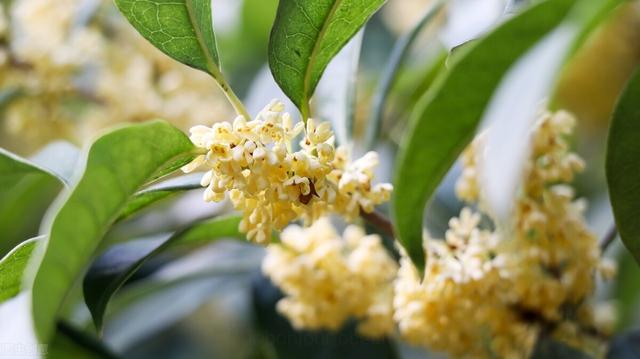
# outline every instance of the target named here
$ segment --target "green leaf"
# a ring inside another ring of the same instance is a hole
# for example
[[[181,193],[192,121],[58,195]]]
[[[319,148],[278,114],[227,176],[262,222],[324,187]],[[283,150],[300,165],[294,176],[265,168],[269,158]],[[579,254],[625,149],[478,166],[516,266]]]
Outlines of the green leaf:
[[[423,269],[425,262],[422,237],[423,210],[429,198],[456,159],[471,139],[484,110],[503,75],[519,57],[561,22],[573,5],[572,0],[552,0],[541,2],[507,21],[471,47],[453,61],[448,71],[442,74],[431,89],[426,93],[412,116],[411,123],[401,146],[395,173],[395,194],[393,202],[394,216],[398,238],[407,251],[417,268]]]
[[[250,118],[243,106],[221,73],[217,46],[213,26],[211,0],[115,0],[115,4],[121,12],[142,36],[167,55],[182,63],[210,74],[216,81],[238,113]]]
[[[616,298],[616,308],[617,316],[616,331],[628,330],[634,326],[639,316],[640,304],[640,292],[637,280],[640,276],[640,266],[638,266],[634,257],[627,251],[620,251],[615,258],[618,266],[617,274],[614,280],[611,297]]]
[[[185,191],[202,188],[200,181],[202,174],[200,173],[194,173],[188,175],[177,177],[149,187],[138,192],[127,204],[121,213],[118,221],[123,220],[133,215],[152,204],[176,194]]]
[[[52,209],[49,214],[49,222],[45,225],[47,237],[44,254],[34,281],[32,297],[34,324],[37,333],[42,341],[47,342],[51,336],[56,317],[65,297],[88,263],[105,234],[137,191],[146,184],[181,167],[194,157],[195,147],[184,134],[164,121],[154,121],[120,128],[101,137],[89,149],[84,170],[78,184],[58,200],[61,207]]]
[[[98,339],[64,322],[58,322],[56,333],[52,342],[47,348],[45,357],[54,359],[58,358],[63,359],[67,358],[80,359],[110,359],[119,358],[105,344]]]
[[[24,272],[33,251],[38,241],[43,239],[43,237],[37,237],[25,241],[16,247],[3,258],[0,261],[0,303],[15,296],[21,291],[23,282]]]
[[[383,4],[385,0],[371,0],[367,1],[353,0],[280,0],[269,44],[269,65],[276,81],[285,93],[300,110],[304,121],[309,117],[309,101],[323,72],[330,61],[348,41]]]
[[[640,222],[637,218],[640,214],[640,170],[640,147],[637,142],[640,137],[640,104],[638,100],[640,96],[640,70],[637,70],[630,80],[626,88],[622,94],[615,109],[609,131],[606,161],[606,174],[610,199],[618,230],[623,243],[640,264]]]
[[[241,217],[236,216],[221,217],[201,222],[167,237],[150,240],[138,240],[116,245],[112,247],[103,254],[94,262],[84,278],[83,287],[85,301],[92,315],[96,328],[101,330],[104,313],[111,298],[122,285],[149,260],[160,253],[178,246],[187,245],[195,245],[209,243],[218,239],[229,238],[245,238],[238,230]]]
[[[70,182],[70,174],[77,158],[77,149],[69,144],[56,143],[48,146],[37,154],[29,161],[0,148],[0,234],[0,257],[23,240],[37,235],[39,225],[43,215],[55,197],[66,183]]]
[[[142,36],[167,55],[182,63],[209,73],[218,72],[219,62],[217,47],[213,29],[211,0],[115,0],[116,6]]]

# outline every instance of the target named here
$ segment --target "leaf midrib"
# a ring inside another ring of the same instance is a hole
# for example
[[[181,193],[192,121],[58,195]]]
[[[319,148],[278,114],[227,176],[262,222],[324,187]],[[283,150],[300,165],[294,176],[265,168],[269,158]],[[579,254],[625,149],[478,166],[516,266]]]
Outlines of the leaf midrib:
[[[205,56],[207,68],[212,76],[217,79],[220,72],[218,66],[212,57],[207,46],[205,40],[204,42],[203,36],[195,16],[193,7],[192,0],[185,0],[185,6],[191,23],[194,29],[196,36],[197,41],[201,50]]]

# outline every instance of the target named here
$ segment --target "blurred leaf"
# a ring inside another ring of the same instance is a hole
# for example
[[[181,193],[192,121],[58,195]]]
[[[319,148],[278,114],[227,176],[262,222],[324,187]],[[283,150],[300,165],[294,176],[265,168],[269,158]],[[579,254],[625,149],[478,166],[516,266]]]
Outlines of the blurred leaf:
[[[345,358],[392,359],[399,358],[391,338],[385,337],[378,339],[368,339],[357,334],[356,323],[352,321],[335,331],[321,330],[300,330],[293,327],[288,319],[278,312],[276,308],[277,303],[282,297],[282,292],[260,273],[256,273],[252,279],[252,293],[256,319],[258,327],[264,339],[270,343],[277,355],[274,357],[286,359],[293,358],[319,359],[328,358]]]
[[[142,36],[163,52],[178,61],[213,75],[219,72],[219,61],[213,27],[212,17],[211,0],[177,0],[173,1],[159,0],[115,0],[116,6]]]
[[[323,72],[330,61],[348,41],[383,4],[384,0],[357,1],[353,0],[318,0],[314,1],[280,0],[269,44],[269,64],[275,79],[284,92],[300,110],[304,121],[309,117],[309,101]]]
[[[481,164],[478,171],[481,175],[481,190],[492,213],[503,222],[509,219],[530,148],[530,132],[535,121],[539,116],[542,104],[552,91],[561,69],[578,43],[584,39],[589,30],[595,26],[594,19],[601,19],[623,0],[585,0],[577,2],[569,16],[552,32],[537,44],[510,69],[494,94],[483,116],[483,122],[490,127],[487,134],[485,159]]]
[[[139,269],[150,259],[162,252],[178,245],[209,243],[218,239],[227,238],[245,238],[238,229],[241,218],[237,216],[230,217],[220,217],[197,223],[190,227],[167,237],[153,240],[137,240],[113,246],[100,256],[91,266],[84,278],[83,287],[85,301],[92,315],[96,328],[101,331],[104,313],[111,298],[120,287]]]
[[[86,164],[81,178],[74,188],[58,200],[60,207],[51,209],[48,215],[48,222],[45,226],[47,237],[44,254],[34,281],[32,300],[35,329],[40,339],[45,343],[50,339],[57,314],[66,295],[91,258],[104,235],[131,198],[143,185],[175,170],[191,160],[195,151],[193,144],[182,132],[162,120],[119,128],[99,138],[88,151]]]
[[[8,106],[11,102],[19,97],[24,94],[23,90],[19,88],[5,88],[1,90],[0,91],[0,111],[4,110],[6,106]]]
[[[17,246],[3,258],[0,261],[0,303],[17,295],[22,289],[24,273],[32,253],[38,241],[44,237],[36,237],[25,241]]]
[[[640,283],[637,278],[640,278],[640,268],[637,264],[634,257],[627,251],[620,251],[617,259],[618,265],[617,274],[615,280],[612,297],[616,299],[617,317],[618,318],[617,329],[620,330],[626,329],[633,325],[637,320],[640,301]]]
[[[213,269],[178,278],[166,279],[153,279],[149,281],[139,282],[131,286],[115,297],[110,306],[104,331],[104,339],[118,351],[127,349],[137,341],[142,340],[183,318],[217,295],[222,295],[232,288],[246,285],[246,277],[249,272],[256,270],[255,266],[248,267],[235,265],[231,267]]]
[[[554,0],[541,2],[507,21],[471,47],[465,54],[460,56],[425,95],[417,107],[399,153],[395,176],[394,218],[398,236],[417,268],[422,269],[425,263],[422,236],[423,210],[429,198],[458,156],[471,139],[483,112],[504,73],[521,55],[561,21],[574,3],[570,0]]]
[[[338,145],[349,144],[352,140],[356,92],[356,82],[359,59],[361,51],[364,29],[362,29],[344,46],[329,64],[323,74],[318,84],[314,98],[317,118],[324,120],[331,121]]]
[[[636,359],[640,357],[640,331],[634,330],[615,336],[611,341],[606,357],[610,359]]]
[[[48,146],[37,154],[30,160],[22,158],[0,148],[0,231],[2,235],[0,241],[0,256],[7,252],[17,244],[26,239],[37,235],[39,225],[44,213],[64,184],[69,183],[71,173],[77,157],[78,149],[66,143],[63,149],[57,145]]]
[[[640,91],[640,70],[637,70],[630,80],[626,88],[622,94],[615,109],[610,126],[607,148],[606,165],[606,173],[610,198],[619,234],[626,247],[635,258],[640,263],[640,222],[638,218],[640,214],[640,170],[640,147],[637,142],[640,137]]]
[[[68,358],[79,359],[110,359],[118,357],[98,339],[91,336],[63,322],[59,322],[57,326],[57,330],[52,342],[47,348],[45,357],[54,359],[59,358],[64,359]]]
[[[427,27],[440,12],[445,3],[445,0],[436,0],[428,9],[416,24],[396,42],[387,61],[377,88],[372,101],[372,108],[369,121],[367,125],[367,129],[365,141],[365,148],[372,149],[379,135],[383,119],[386,102],[392,87],[397,78],[398,73],[405,58],[415,40],[425,27]]]
[[[546,335],[541,335],[538,339],[531,355],[532,359],[589,359],[592,357],[585,353],[556,340]]]
[[[195,173],[170,179],[166,181],[153,185],[138,192],[126,205],[122,211],[118,220],[119,221],[127,218],[150,205],[180,192],[202,188],[200,181],[203,173]]]

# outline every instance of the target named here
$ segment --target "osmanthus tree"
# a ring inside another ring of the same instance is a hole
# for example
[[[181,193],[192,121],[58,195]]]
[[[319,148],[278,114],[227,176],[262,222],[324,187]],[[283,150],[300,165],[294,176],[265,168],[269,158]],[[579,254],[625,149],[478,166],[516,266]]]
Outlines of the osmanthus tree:
[[[455,356],[500,357],[602,356],[612,336],[592,300],[596,274],[610,275],[611,270],[600,254],[617,232],[636,260],[640,258],[640,226],[635,219],[640,211],[640,146],[640,74],[634,74],[621,94],[611,122],[606,165],[608,187],[616,225],[602,248],[585,223],[583,203],[576,198],[570,183],[585,164],[570,148],[568,140],[576,120],[556,105],[553,93],[562,70],[598,26],[627,1],[619,0],[540,0],[522,7],[490,31],[456,49],[428,75],[419,101],[411,102],[411,116],[395,156],[393,184],[375,182],[374,173],[379,157],[370,150],[379,139],[385,104],[404,57],[420,31],[448,8],[447,0],[433,1],[421,20],[396,45],[378,87],[364,139],[353,137],[357,62],[352,59],[333,90],[344,98],[330,106],[314,97],[321,78],[338,53],[348,44],[351,56],[359,55],[358,33],[384,4],[384,0],[280,0],[267,51],[271,75],[301,115],[285,113],[283,103],[274,99],[253,117],[225,78],[212,20],[212,0],[115,0],[118,9],[144,38],[174,60],[209,74],[238,114],[235,119],[193,127],[189,136],[162,120],[118,127],[102,135],[84,150],[51,146],[32,161],[2,150],[0,161],[0,225],[3,241],[30,233],[34,216],[43,219],[37,237],[23,238],[0,262],[0,294],[3,336],[11,334],[14,323],[25,323],[32,342],[47,344],[49,356],[115,356],[100,339],[107,309],[123,312],[135,304],[145,304],[145,292],[181,289],[185,279],[142,290],[132,299],[115,294],[155,257],[166,254],[177,256],[224,238],[248,241],[267,247],[262,270],[285,295],[276,306],[297,330],[337,330],[356,322],[358,335],[369,338],[393,337]],[[154,238],[133,238],[115,244],[111,235],[122,223],[152,209],[161,199],[203,187],[205,202],[231,201],[234,212],[196,221],[169,233],[159,227]],[[451,220],[444,240],[431,239],[423,227],[425,206],[461,154],[464,169],[456,187],[458,197],[469,205]],[[76,307],[88,307],[93,325],[80,326]],[[338,217],[350,224],[341,236],[326,216]],[[241,270],[234,267],[204,276],[231,275]],[[386,345],[376,355],[396,356]],[[473,140],[482,122],[485,130]],[[383,203],[391,201],[390,216]],[[200,176],[182,174],[202,170]],[[292,353],[278,347],[276,353]]]

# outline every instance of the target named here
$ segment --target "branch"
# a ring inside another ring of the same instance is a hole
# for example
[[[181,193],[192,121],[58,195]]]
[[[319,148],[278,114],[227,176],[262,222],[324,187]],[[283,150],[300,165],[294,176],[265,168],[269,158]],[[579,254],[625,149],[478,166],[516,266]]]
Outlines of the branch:
[[[604,253],[611,243],[616,239],[618,234],[616,224],[615,226],[615,222],[610,228],[606,234],[601,241],[599,245],[602,254],[603,253]]]
[[[361,217],[372,225],[377,228],[385,234],[393,238],[394,238],[394,230],[393,225],[390,220],[380,213],[374,210],[373,212],[368,213],[361,209]]]

